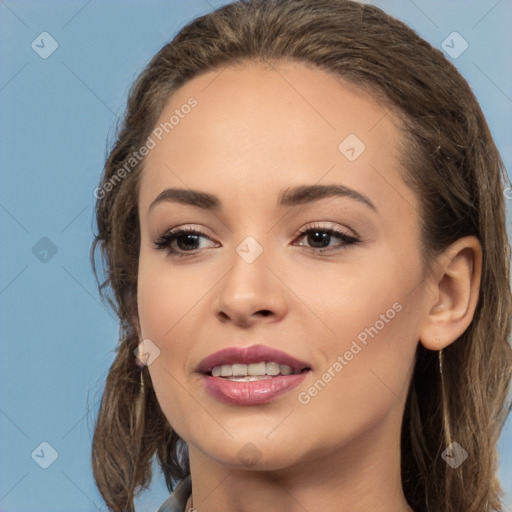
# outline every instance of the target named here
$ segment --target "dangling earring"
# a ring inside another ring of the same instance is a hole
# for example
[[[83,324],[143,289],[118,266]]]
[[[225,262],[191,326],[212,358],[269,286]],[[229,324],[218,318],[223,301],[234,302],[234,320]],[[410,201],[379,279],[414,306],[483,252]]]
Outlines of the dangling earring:
[[[443,426],[445,431],[446,437],[446,441],[448,442],[448,446],[452,444],[451,429],[450,430],[449,410],[447,400],[447,393],[445,387],[445,382],[443,372],[443,350],[441,349],[438,353],[439,364],[439,368],[441,384],[441,395],[443,415]]]
[[[144,366],[138,366],[138,370],[140,377],[140,382],[139,391],[138,395],[136,399],[135,410],[135,428],[136,432],[141,433],[144,427],[145,411],[145,388],[144,383],[143,370]]]
[[[143,371],[143,367],[141,367],[140,370],[140,386],[139,397],[140,395],[144,396],[145,389],[144,386]]]

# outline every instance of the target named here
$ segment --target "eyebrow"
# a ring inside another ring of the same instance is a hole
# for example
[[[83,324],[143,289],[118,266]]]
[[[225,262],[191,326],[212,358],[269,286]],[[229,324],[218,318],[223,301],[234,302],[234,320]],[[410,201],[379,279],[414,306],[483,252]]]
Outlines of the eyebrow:
[[[304,185],[286,189],[279,194],[278,202],[278,206],[283,207],[287,207],[305,204],[333,196],[346,197],[357,201],[366,205],[378,213],[378,210],[368,197],[352,189],[345,186],[336,184],[337,185]],[[162,191],[149,206],[149,212],[158,204],[164,202],[174,202],[197,207],[203,209],[213,211],[217,211],[222,209],[222,203],[218,197],[212,194],[196,190],[176,188],[169,188]]]

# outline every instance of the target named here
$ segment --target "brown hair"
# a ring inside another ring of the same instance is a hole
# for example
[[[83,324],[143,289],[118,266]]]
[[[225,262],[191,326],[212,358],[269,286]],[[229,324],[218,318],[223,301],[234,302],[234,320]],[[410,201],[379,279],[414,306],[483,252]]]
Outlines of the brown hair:
[[[120,320],[120,338],[114,362],[109,371],[94,432],[92,462],[95,481],[110,511],[133,511],[134,496],[151,483],[151,460],[156,453],[168,486],[190,473],[186,443],[171,428],[157,401],[147,368],[143,368],[144,402],[138,402],[140,374],[133,353],[139,342],[135,326],[137,275],[140,240],[138,210],[138,186],[143,159],[121,179],[113,182],[120,170],[146,142],[166,102],[180,86],[202,73],[245,62],[275,62],[284,59],[310,64],[360,86],[400,115],[404,130],[403,177],[420,198],[423,256],[426,267],[441,250],[465,235],[476,235],[484,250],[480,295],[472,322],[462,336],[443,351],[443,381],[439,371],[438,354],[419,345],[402,425],[402,483],[406,498],[415,512],[483,512],[501,510],[496,445],[508,410],[505,405],[512,369],[512,351],[508,341],[511,326],[512,302],[509,280],[510,250],[505,226],[504,167],[481,110],[467,82],[445,57],[404,24],[375,7],[347,0],[245,0],[224,6],[191,22],[154,56],[132,87],[123,123],[114,146],[107,159],[96,206],[98,232],[91,248],[91,259],[97,276],[94,255],[99,246],[105,271],[99,290],[114,308]],[[454,440],[468,452],[469,458],[455,470],[447,465],[440,454]]]

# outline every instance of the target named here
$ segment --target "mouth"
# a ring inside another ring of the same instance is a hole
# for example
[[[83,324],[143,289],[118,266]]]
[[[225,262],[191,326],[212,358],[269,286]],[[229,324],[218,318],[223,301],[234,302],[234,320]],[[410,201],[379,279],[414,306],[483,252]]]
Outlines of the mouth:
[[[232,405],[254,405],[267,403],[299,385],[312,370],[311,365],[283,352],[273,348],[261,345],[255,345],[248,347],[231,347],[212,354],[203,360],[196,370],[202,374],[204,384],[208,392],[216,399]]]
[[[197,368],[197,372],[215,377],[226,378],[262,377],[266,378],[281,375],[294,375],[312,369],[310,364],[300,360],[289,354],[274,348],[259,344],[246,347],[232,346],[218,351],[203,359]]]

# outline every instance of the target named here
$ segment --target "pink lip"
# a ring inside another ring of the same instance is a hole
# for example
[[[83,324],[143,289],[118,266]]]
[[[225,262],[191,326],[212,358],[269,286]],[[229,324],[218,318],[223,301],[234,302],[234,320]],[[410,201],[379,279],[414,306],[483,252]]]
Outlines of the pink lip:
[[[213,367],[225,364],[231,364],[240,363],[245,364],[258,363],[263,361],[270,362],[277,362],[278,364],[290,366],[292,368],[299,371],[305,368],[311,368],[308,363],[301,361],[286,353],[276,349],[259,344],[247,347],[241,347],[237,346],[225,348],[214,353],[202,360],[197,369],[198,372],[205,374],[210,373]]]
[[[236,382],[227,380],[220,377],[214,377],[206,374],[201,377],[209,393],[215,398],[226,403],[236,405],[256,405],[265,403],[270,401],[282,394],[298,386],[305,378],[309,371],[298,374],[285,376],[280,375],[267,379],[249,382]]]

